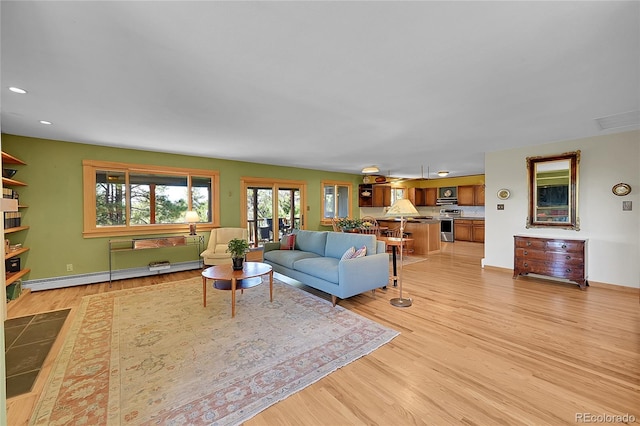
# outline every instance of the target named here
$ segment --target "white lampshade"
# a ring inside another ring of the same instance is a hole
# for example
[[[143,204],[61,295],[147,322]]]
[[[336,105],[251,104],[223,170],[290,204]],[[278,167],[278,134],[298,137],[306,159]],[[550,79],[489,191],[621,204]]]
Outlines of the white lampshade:
[[[187,211],[185,217],[186,222],[189,223],[197,223],[199,220],[199,216],[197,212],[195,211]]]
[[[415,207],[409,199],[400,199],[396,200],[386,213],[385,216],[401,217],[406,216],[416,216],[420,214]]]

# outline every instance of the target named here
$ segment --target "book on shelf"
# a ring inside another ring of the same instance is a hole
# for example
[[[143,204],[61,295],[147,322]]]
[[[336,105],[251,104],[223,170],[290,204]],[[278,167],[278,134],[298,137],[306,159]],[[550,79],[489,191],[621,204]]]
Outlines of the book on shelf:
[[[9,228],[20,227],[21,225],[21,212],[17,211],[19,212],[4,212],[4,227],[5,229]]]

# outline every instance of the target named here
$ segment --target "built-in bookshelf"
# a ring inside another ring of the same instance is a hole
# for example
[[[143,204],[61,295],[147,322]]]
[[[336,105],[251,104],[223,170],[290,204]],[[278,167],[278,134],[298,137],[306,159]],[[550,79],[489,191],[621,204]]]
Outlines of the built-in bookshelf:
[[[25,247],[19,242],[25,239],[20,237],[20,233],[29,229],[29,227],[22,224],[22,217],[21,210],[28,207],[21,202],[19,195],[19,188],[27,186],[27,184],[12,177],[5,177],[4,169],[14,166],[25,166],[25,162],[5,152],[1,152],[3,173],[2,181],[3,199],[17,200],[17,211],[7,211],[3,212],[4,219],[5,261],[5,286],[9,286],[30,272],[30,269],[25,267],[24,263],[19,260],[15,262],[16,259],[20,259],[21,255],[29,251],[29,247]],[[12,271],[9,269],[15,269],[6,266],[19,265],[17,269]],[[8,239],[10,244],[5,244]]]

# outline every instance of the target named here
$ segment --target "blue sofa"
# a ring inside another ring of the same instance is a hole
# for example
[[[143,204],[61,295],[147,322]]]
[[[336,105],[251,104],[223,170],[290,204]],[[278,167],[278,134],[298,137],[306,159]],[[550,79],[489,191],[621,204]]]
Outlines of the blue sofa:
[[[386,286],[389,278],[389,259],[384,242],[377,241],[375,235],[320,231],[296,230],[292,231],[296,235],[294,250],[280,250],[280,243],[266,243],[264,247],[264,261],[272,266],[274,271],[295,279],[302,283],[332,295],[332,300],[334,307],[338,297],[344,299],[363,292]],[[344,253],[351,247],[358,249],[367,246],[366,256],[360,258],[340,260]]]

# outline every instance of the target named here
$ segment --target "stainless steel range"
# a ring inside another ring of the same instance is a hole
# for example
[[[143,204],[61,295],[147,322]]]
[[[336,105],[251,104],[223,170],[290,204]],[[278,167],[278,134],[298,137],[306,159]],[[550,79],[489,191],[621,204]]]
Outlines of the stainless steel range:
[[[462,211],[458,209],[441,209],[439,218],[441,225],[441,241],[448,242],[455,242],[454,229],[454,218],[462,216]]]

